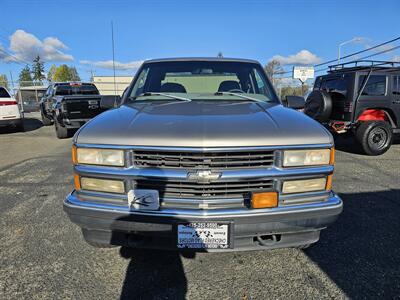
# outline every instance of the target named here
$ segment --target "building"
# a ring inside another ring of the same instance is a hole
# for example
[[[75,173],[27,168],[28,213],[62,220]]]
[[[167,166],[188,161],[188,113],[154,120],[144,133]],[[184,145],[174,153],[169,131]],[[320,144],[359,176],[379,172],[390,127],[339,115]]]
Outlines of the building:
[[[133,76],[116,76],[114,82],[114,76],[93,76],[91,81],[95,84],[101,95],[112,95],[116,94],[121,95],[131,82],[133,78]]]

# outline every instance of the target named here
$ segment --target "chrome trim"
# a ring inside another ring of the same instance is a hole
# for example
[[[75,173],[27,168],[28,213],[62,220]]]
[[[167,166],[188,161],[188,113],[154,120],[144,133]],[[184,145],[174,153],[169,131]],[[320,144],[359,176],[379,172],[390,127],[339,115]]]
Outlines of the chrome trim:
[[[209,217],[220,217],[225,218],[265,216],[290,214],[295,213],[309,212],[323,210],[335,210],[342,207],[342,200],[335,194],[331,193],[329,198],[324,202],[305,204],[286,206],[280,206],[275,208],[263,209],[229,209],[207,210],[192,210],[165,209],[158,211],[133,211],[127,206],[118,206],[107,204],[102,204],[82,201],[71,192],[64,201],[64,205],[68,207],[100,212],[120,213],[126,215],[150,216],[157,217],[173,217],[177,218],[194,217],[202,219],[209,219]]]
[[[288,177],[293,178],[293,177],[304,178],[312,176],[322,176],[332,174],[335,166],[329,165],[327,166],[311,167],[281,168],[273,167],[266,169],[245,169],[221,171],[222,174],[218,181],[227,180],[242,180],[252,178],[262,178],[283,179]],[[114,168],[100,167],[85,165],[74,165],[74,171],[80,175],[85,176],[112,178],[120,179],[120,177],[143,178],[151,178],[156,177],[158,178],[175,180],[176,179],[187,180],[188,170],[172,169],[156,169],[146,168],[142,169],[130,168]]]
[[[202,148],[194,147],[171,147],[143,146],[121,145],[97,144],[85,144],[75,143],[76,147],[90,148],[121,149],[133,150],[138,149],[138,150],[167,151],[178,151],[199,152],[203,152],[212,151],[216,152],[231,151],[238,151],[265,150],[274,150],[297,149],[302,149],[325,148],[329,148],[333,147],[333,144],[313,144],[291,145],[285,145],[265,146],[243,147],[206,147]]]

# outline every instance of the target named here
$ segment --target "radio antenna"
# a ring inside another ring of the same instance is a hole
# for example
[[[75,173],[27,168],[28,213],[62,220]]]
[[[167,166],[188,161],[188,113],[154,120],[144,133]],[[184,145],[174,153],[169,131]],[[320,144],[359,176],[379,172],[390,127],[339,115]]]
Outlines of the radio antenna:
[[[111,21],[111,30],[112,48],[112,54],[113,68],[114,86],[114,93],[115,97],[117,95],[116,82],[115,64],[115,58],[114,41],[114,36],[113,25],[113,21]]]

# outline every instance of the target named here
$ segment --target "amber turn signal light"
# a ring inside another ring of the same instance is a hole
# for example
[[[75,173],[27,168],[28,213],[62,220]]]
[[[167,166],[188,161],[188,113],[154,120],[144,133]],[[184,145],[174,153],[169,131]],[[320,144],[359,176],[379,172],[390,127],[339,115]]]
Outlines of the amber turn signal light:
[[[254,208],[270,208],[277,207],[278,205],[278,196],[277,192],[254,192],[253,194],[252,192],[251,203],[251,207]]]
[[[331,165],[334,165],[335,159],[335,148],[333,148],[335,147],[331,148],[330,155],[330,160],[329,164]]]
[[[75,145],[73,146],[72,147],[71,153],[72,155],[72,160],[73,164],[77,164],[77,149]]]
[[[327,178],[326,185],[326,190],[329,191],[332,189],[332,179],[333,175],[329,175]]]
[[[81,188],[80,178],[79,175],[75,174],[74,175],[74,184],[75,190],[78,190],[78,192]]]

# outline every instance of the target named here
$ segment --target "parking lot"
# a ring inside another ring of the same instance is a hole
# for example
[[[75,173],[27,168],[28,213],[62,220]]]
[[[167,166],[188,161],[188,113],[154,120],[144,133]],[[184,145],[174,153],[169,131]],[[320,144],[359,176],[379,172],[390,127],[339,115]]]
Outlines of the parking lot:
[[[129,250],[125,248],[99,249],[92,248],[83,241],[79,228],[70,222],[62,209],[62,201],[72,187],[72,167],[70,161],[71,139],[57,140],[53,127],[43,127],[36,113],[26,115],[26,132],[16,133],[6,129],[0,129],[0,299],[40,298],[109,299],[121,298],[154,299],[198,298],[206,299],[313,299],[350,297],[356,299],[371,298],[400,299],[400,170],[400,144],[398,140],[387,153],[376,158],[358,154],[350,140],[341,139],[337,145],[336,170],[334,180],[334,190],[344,199],[344,212],[334,225],[322,232],[320,242],[308,250],[286,249],[267,251],[181,255],[171,252]]]

